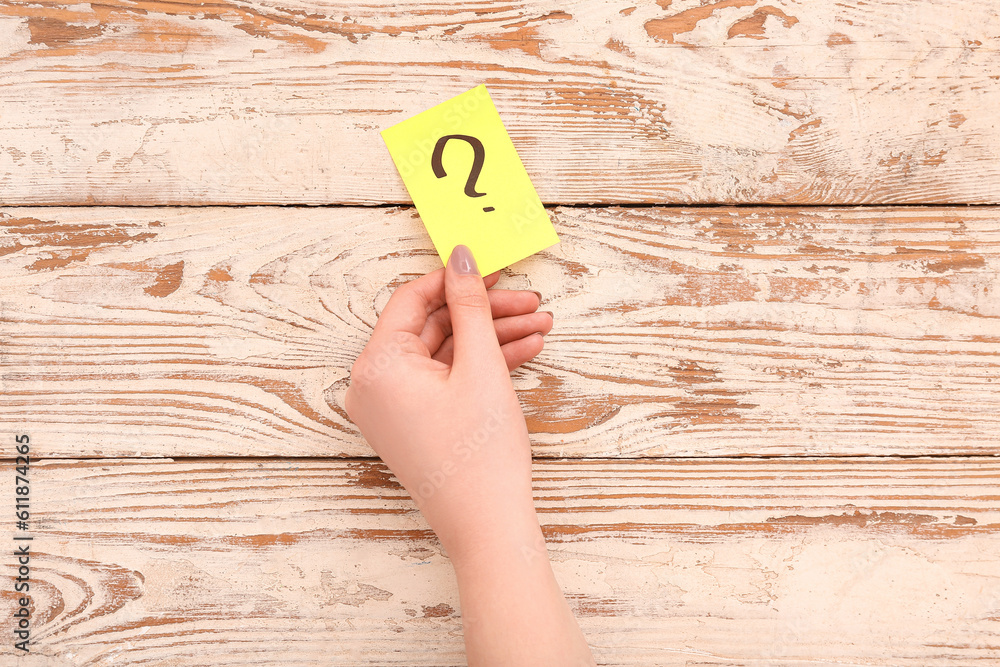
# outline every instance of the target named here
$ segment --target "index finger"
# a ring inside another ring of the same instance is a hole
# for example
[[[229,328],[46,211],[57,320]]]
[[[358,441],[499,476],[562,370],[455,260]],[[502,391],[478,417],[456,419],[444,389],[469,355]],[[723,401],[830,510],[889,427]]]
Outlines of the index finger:
[[[394,331],[407,332],[419,336],[422,331],[429,316],[434,312],[446,304],[444,286],[445,268],[440,268],[400,286],[393,293],[378,319],[374,328],[372,338]],[[499,279],[499,271],[483,278],[487,288],[492,287]]]
[[[444,269],[442,268],[415,279],[396,288],[380,315],[374,327],[372,338],[380,337],[386,333],[395,331],[408,332],[419,336],[429,315],[445,304],[444,289]]]

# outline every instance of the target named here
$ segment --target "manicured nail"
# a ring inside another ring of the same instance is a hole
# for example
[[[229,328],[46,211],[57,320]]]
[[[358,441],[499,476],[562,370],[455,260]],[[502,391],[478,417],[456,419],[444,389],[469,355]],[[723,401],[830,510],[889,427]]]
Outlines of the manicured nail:
[[[457,274],[473,274],[478,275],[478,268],[474,258],[469,248],[463,244],[455,246],[449,259],[449,263],[454,265],[454,269]]]
[[[534,290],[530,290],[537,295],[540,303],[541,303],[542,299],[542,294],[538,291]]]

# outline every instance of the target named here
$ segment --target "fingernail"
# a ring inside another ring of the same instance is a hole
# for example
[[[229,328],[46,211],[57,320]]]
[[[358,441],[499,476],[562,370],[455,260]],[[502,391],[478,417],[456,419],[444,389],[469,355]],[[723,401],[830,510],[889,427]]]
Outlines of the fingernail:
[[[537,295],[540,303],[541,303],[542,299],[542,294],[538,291],[534,290],[530,290]]]
[[[541,312],[549,314],[551,316],[554,322],[554,313],[551,311],[539,311]]]
[[[455,246],[449,259],[449,264],[454,264],[454,269],[457,274],[474,274],[478,275],[478,268],[474,258],[469,248],[463,244]]]

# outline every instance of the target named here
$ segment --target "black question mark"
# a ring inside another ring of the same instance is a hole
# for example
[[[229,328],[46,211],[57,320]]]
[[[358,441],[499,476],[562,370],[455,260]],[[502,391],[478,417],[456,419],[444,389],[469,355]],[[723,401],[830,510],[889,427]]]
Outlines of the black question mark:
[[[456,139],[464,141],[470,144],[474,151],[474,157],[473,164],[464,189],[464,194],[469,197],[481,197],[487,193],[475,191],[476,182],[480,174],[485,158],[485,150],[481,141],[474,137],[468,135],[454,134],[443,136],[437,141],[431,157],[431,163],[434,174],[438,178],[442,178],[447,175],[443,167],[442,158],[444,147],[449,140]],[[484,207],[482,211],[487,212],[495,211],[494,207]]]

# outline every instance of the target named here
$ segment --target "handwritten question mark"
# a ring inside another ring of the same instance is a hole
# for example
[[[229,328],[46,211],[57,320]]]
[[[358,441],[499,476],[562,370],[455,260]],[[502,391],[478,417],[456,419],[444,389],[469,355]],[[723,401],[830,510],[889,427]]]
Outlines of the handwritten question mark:
[[[447,176],[442,163],[442,157],[444,148],[448,141],[454,139],[465,141],[471,145],[474,151],[474,160],[464,190],[464,194],[469,197],[479,197],[484,196],[486,192],[476,192],[475,187],[485,160],[485,150],[481,141],[474,137],[468,135],[455,134],[443,136],[437,141],[431,157],[431,163],[434,174],[438,179]],[[482,211],[487,212],[495,211],[494,207],[484,207]]]

